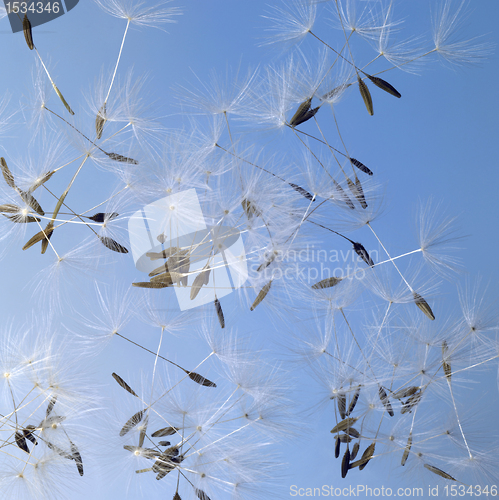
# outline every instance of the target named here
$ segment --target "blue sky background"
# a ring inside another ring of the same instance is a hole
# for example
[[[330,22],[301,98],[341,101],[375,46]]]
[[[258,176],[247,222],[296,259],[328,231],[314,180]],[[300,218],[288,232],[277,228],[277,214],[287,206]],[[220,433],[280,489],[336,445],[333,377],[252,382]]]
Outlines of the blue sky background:
[[[417,203],[432,198],[447,215],[458,216],[459,233],[467,237],[458,242],[465,272],[445,283],[431,299],[437,317],[457,318],[458,304],[455,284],[482,275],[482,287],[488,286],[487,296],[497,305],[499,274],[495,250],[499,247],[499,215],[496,208],[499,174],[496,156],[499,70],[497,51],[477,67],[450,67],[435,60],[423,65],[418,75],[395,71],[387,79],[403,94],[400,100],[373,91],[375,114],[369,118],[355,90],[349,93],[339,109],[342,132],[354,155],[375,171],[375,179],[383,185],[385,210],[374,226],[394,255],[418,248],[414,223]],[[202,80],[213,70],[224,75],[227,67],[262,67],[283,57],[279,47],[258,47],[258,43],[269,24],[261,17],[268,11],[267,0],[204,2],[197,0],[186,3],[175,2],[183,11],[176,24],[165,25],[168,33],[156,29],[132,27],[126,42],[118,76],[132,66],[135,75],[149,75],[142,99],[158,102],[158,113],[171,131],[188,125],[174,88],[196,85],[196,76]],[[297,376],[294,365],[285,365],[292,378],[297,377],[297,388],[290,398],[301,405],[298,412],[301,423],[295,436],[278,448],[283,460],[288,461],[271,492],[258,492],[256,498],[288,497],[290,484],[302,487],[340,486],[361,483],[373,487],[428,486],[434,478],[400,474],[400,468],[372,464],[360,475],[351,473],[342,481],[338,461],[334,461],[331,409],[326,406],[315,411],[319,391],[313,379]],[[33,31],[37,46],[44,58],[49,54],[56,83],[87,127],[92,125],[94,117],[84,113],[85,98],[102,69],[109,71],[116,58],[126,22],[105,15],[93,2],[81,2],[72,12]],[[115,338],[90,359],[87,373],[96,385],[107,417],[89,420],[87,431],[99,441],[116,414],[121,415],[122,391],[109,376],[113,371],[136,381],[152,367],[151,355],[130,349]],[[0,307],[2,322],[30,321],[31,309],[41,310],[31,292],[38,273],[52,256],[41,256],[36,248],[22,252],[22,242],[0,241],[5,253],[1,262]],[[119,499],[129,490],[131,498],[172,498],[174,483],[163,483],[164,494],[155,486],[149,495],[147,484],[140,493],[112,467],[104,474],[102,465],[116,462],[115,454],[104,446],[99,460],[89,461],[84,480],[70,479],[75,489],[72,498]],[[0,19],[0,93],[10,92],[14,110],[27,102],[35,56],[26,47],[22,33],[11,34],[7,18]],[[267,358],[287,362],[289,355],[282,346],[290,343],[286,328],[271,327],[264,311],[256,311],[250,322],[235,312],[226,314],[241,336],[249,338],[254,348],[265,350]],[[93,282],[77,274],[66,289],[75,294],[75,310],[63,304],[59,337],[70,342],[75,334],[86,335],[76,311],[87,317],[97,310]],[[498,10],[495,0],[483,0],[472,4],[465,32],[498,45]],[[205,357],[210,351],[191,328],[179,337],[168,338],[165,351],[180,363]],[[98,170],[83,175],[72,203],[85,203],[86,192],[96,199],[107,197],[119,183],[109,172]],[[130,255],[109,263],[102,262],[99,273],[100,282],[126,284],[138,278]],[[415,6],[408,0],[399,2],[400,17],[405,17],[408,30],[430,32],[429,1]],[[28,142],[21,123],[0,137],[1,154],[7,158],[23,157]],[[479,399],[491,397],[497,410],[497,367],[483,373],[472,397]],[[131,337],[155,350],[157,343],[155,330],[134,320],[127,330]],[[273,142],[284,144],[281,137],[270,134],[256,136],[271,152]],[[331,30],[322,34],[333,40],[340,32]],[[304,43],[304,50],[314,50],[314,43]],[[356,233],[360,242],[367,228]],[[497,434],[495,419],[490,425]],[[231,311],[229,298],[226,311]]]

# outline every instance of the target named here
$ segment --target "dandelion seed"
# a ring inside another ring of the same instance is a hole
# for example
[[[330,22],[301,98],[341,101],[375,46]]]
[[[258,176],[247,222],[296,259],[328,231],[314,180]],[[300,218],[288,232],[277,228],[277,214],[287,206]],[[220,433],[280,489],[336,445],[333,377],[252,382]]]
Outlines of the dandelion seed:
[[[301,187],[293,183],[288,183],[292,188],[307,199],[311,201],[315,201],[315,196],[311,195],[311,194]]]
[[[175,434],[179,431],[179,429],[169,426],[171,427],[166,427],[158,430],[151,434],[152,437],[162,437],[169,436]]]
[[[354,438],[358,438],[360,437],[360,433],[355,428],[351,427],[350,427],[345,430],[345,431],[348,435]]]
[[[255,300],[250,308],[250,311],[253,311],[264,299],[268,293],[271,287],[272,280],[270,280],[261,290],[258,294]]]
[[[30,441],[35,445],[39,444],[38,443],[37,440],[33,434],[32,430],[33,431],[36,429],[35,426],[31,425],[27,425],[25,429],[23,429],[23,431],[24,437]]]
[[[18,447],[24,451],[29,454],[30,452],[25,439],[24,435],[20,432],[17,431],[15,434],[15,440]]]
[[[98,237],[102,244],[108,248],[109,249],[118,253],[122,253],[124,254],[128,253],[128,249],[117,242],[111,238],[103,236],[98,235]]]
[[[56,93],[65,107],[71,115],[74,115],[74,112],[69,105],[58,88],[54,82],[52,82],[53,87]]]
[[[137,165],[139,164],[139,162],[131,158],[115,153],[104,153],[111,159],[119,162]]]
[[[369,255],[369,254],[362,244],[354,242],[352,242],[354,251],[360,256],[365,263],[371,267],[374,267],[374,263]]]
[[[371,176],[373,175],[373,172],[366,166],[355,158],[349,158],[351,163],[360,170],[365,173]]]
[[[208,264],[207,264],[199,274],[195,278],[191,287],[190,295],[190,299],[193,300],[195,299],[201,289],[203,285],[208,285],[209,281],[209,277],[211,272],[211,269]]]
[[[358,442],[356,442],[353,447],[351,453],[350,459],[354,461],[358,453],[360,446]]]
[[[104,125],[105,124],[107,120],[106,115],[106,104],[105,102],[99,110],[97,114],[95,122],[96,136],[97,139],[101,139],[103,131]]]
[[[346,194],[345,192],[339,183],[333,179],[333,182],[335,186],[339,193],[340,198],[345,202],[350,209],[355,210],[355,206]]]
[[[30,50],[34,50],[34,45],[32,35],[32,27],[30,22],[27,16],[27,13],[25,13],[22,24],[23,24],[23,30],[26,42]]]
[[[361,389],[361,385],[359,385],[356,390],[351,400],[347,411],[346,414],[347,417],[352,413],[356,405],[359,398]]]
[[[243,209],[248,219],[249,220],[250,220],[255,216],[257,217],[261,215],[261,211],[258,209],[256,207],[250,200],[246,199],[244,199],[241,204],[242,204]]]
[[[342,281],[342,278],[331,277],[320,281],[320,282],[316,283],[311,287],[314,289],[323,289],[332,287],[336,285]]]
[[[186,371],[190,379],[199,384],[203,386],[210,387],[216,387],[216,384],[198,374],[194,372],[190,372]]]
[[[225,322],[223,313],[220,302],[219,301],[216,297],[214,303],[220,325],[222,329],[225,328]]]
[[[391,84],[390,84],[384,80],[378,77],[374,76],[372,76],[364,72],[362,73],[375,85],[386,92],[400,99],[401,95]]]
[[[132,416],[125,424],[121,430],[119,434],[122,438],[125,435],[132,429],[137,425],[139,424],[142,419],[145,412],[145,410],[141,410]]]
[[[44,184],[49,180],[50,180],[53,175],[56,171],[50,171],[45,173],[33,183],[30,187],[28,191],[30,193],[34,192],[36,189]]]
[[[47,407],[46,414],[46,416],[47,418],[53,409],[57,401],[57,396],[55,396],[51,398]]]
[[[6,161],[4,157],[0,157],[0,166],[5,180],[8,186],[14,189],[16,189],[16,185],[14,179],[14,177],[11,172],[7,165]]]
[[[210,500],[209,496],[202,490],[195,488],[196,495],[198,496],[199,500]]]
[[[421,399],[422,395],[422,392],[417,392],[408,399],[401,410],[401,413],[404,414],[408,412],[410,413],[414,407],[418,404]]]
[[[19,190],[19,194],[25,203],[28,205],[36,212],[40,215],[44,217],[45,213],[36,199],[28,192],[26,192]]]
[[[385,390],[384,390],[382,386],[379,386],[379,396],[382,403],[385,407],[389,415],[393,417],[394,413],[391,404],[388,399],[388,397]]]
[[[350,467],[350,452],[348,446],[347,449],[342,460],[341,468],[341,472],[342,478],[345,478],[347,474]]]
[[[444,340],[442,343],[442,351],[443,367],[445,375],[450,383],[451,379],[451,373],[452,375],[451,365],[449,361],[446,357],[446,353],[448,352],[448,346],[446,341]]]
[[[413,295],[415,303],[426,316],[431,320],[435,320],[435,317],[429,305],[422,296],[415,292],[413,292]]]
[[[335,458],[338,458],[340,453],[341,442],[339,438],[339,436],[337,436],[335,440]]]
[[[158,281],[156,282],[134,282],[133,281],[132,286],[141,288],[160,289],[172,286],[173,284],[172,282],[168,281]]]
[[[343,84],[336,87],[334,88],[323,95],[322,94],[321,100],[325,101],[334,100],[334,98],[341,95],[346,89],[352,85],[353,84]]]
[[[406,447],[401,460],[401,465],[404,466],[409,456],[410,451],[412,444],[412,432],[411,432],[408,439]]]
[[[40,222],[40,219],[37,219],[39,218],[28,215],[29,216],[19,214],[11,216],[9,216],[2,214],[3,215],[10,220],[15,223],[27,223]]]
[[[359,469],[359,470],[363,470],[367,464],[371,459],[374,453],[375,449],[375,442],[374,442],[369,445],[369,446],[364,452],[360,460],[357,461],[351,464],[351,468],[357,467],[358,465]]]
[[[171,247],[167,249],[166,249],[161,252],[150,252],[146,253],[146,256],[150,258],[151,261],[162,259],[166,259],[178,252],[182,250],[178,247]]]
[[[160,441],[158,444],[158,446],[170,446],[171,443],[168,441]]]
[[[178,276],[179,276],[179,273],[174,273],[166,272],[161,274],[151,277],[150,282],[153,283],[166,283],[171,286],[173,285],[174,281],[176,281]]]
[[[355,181],[355,185],[357,193],[357,198],[363,209],[365,209],[368,207],[364,194],[362,186],[359,179],[356,177]]]
[[[428,464],[424,464],[424,467],[435,474],[447,479],[454,481],[456,481],[456,479],[450,475],[438,468]]]
[[[358,419],[359,418],[352,417],[344,419],[340,422],[329,432],[334,433],[335,433],[346,430],[347,429],[353,425]]]
[[[120,214],[112,212],[114,213],[97,213],[90,217],[87,217],[91,220],[97,223],[103,223],[111,220],[119,216],[119,215]]]
[[[43,240],[46,240],[52,233],[54,229],[53,227],[48,228],[50,227],[47,226],[47,228],[37,233],[24,245],[22,249],[24,250],[28,249],[35,244]]]
[[[113,372],[112,375],[112,376],[121,387],[131,394],[136,397],[138,397],[138,396],[131,388],[120,376]]]
[[[15,205],[11,204],[3,204],[5,205],[0,205],[0,212],[3,213],[17,213],[21,211],[21,208]]]
[[[75,460],[78,472],[79,472],[80,476],[83,476],[84,474],[82,459],[80,453],[75,444],[71,442],[71,452],[74,460]]]
[[[417,386],[413,386],[400,390],[395,393],[392,393],[392,397],[396,398],[397,399],[402,399],[410,396],[417,392],[420,388]]]
[[[360,92],[365,104],[366,108],[371,116],[373,115],[373,105],[371,95],[369,90],[367,86],[363,80],[361,79],[359,75],[357,75],[358,83]]]
[[[345,419],[346,415],[346,397],[345,393],[342,392],[337,395],[337,404],[340,415],[342,419]]]

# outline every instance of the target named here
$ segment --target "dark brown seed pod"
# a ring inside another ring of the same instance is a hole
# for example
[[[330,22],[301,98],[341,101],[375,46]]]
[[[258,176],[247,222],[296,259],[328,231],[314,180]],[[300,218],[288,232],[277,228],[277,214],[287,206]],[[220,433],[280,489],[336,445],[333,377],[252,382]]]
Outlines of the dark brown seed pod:
[[[190,379],[199,384],[203,386],[210,387],[216,387],[216,384],[198,374],[194,372],[190,372],[186,371]]]
[[[358,399],[360,395],[361,385],[359,385],[356,390],[351,400],[347,411],[346,414],[347,417],[351,414],[355,407],[357,403]]]
[[[216,297],[214,303],[220,325],[222,329],[225,328],[225,322],[223,313],[220,302],[219,301]]]
[[[345,393],[341,392],[337,394],[337,404],[340,415],[342,419],[345,419],[346,415],[346,397]]]
[[[71,441],[71,452],[74,460],[75,460],[78,472],[79,472],[80,476],[84,475],[83,465],[81,456],[76,446]]]
[[[53,396],[50,400],[47,407],[46,412],[46,417],[48,417],[55,405],[57,401],[57,396]]]
[[[345,419],[340,422],[329,432],[334,433],[335,433],[346,430],[348,428],[352,426],[352,425],[359,419],[354,417],[350,417]]]
[[[158,444],[158,446],[169,446],[171,443],[168,441],[160,441]]]
[[[98,236],[98,237],[102,244],[112,251],[125,254],[128,253],[128,249],[117,242],[111,238],[103,236]]]
[[[120,376],[113,372],[112,375],[112,376],[120,386],[132,395],[136,397],[138,397],[138,396],[131,388]]]
[[[255,300],[250,308],[250,311],[253,311],[264,299],[268,293],[271,287],[272,281],[271,279],[260,291],[257,296]]]
[[[302,118],[292,125],[292,127],[294,127],[303,123],[314,117],[317,112],[319,111],[320,107],[320,106],[317,107],[309,110],[301,117]]]
[[[347,449],[344,455],[342,460],[341,471],[342,478],[345,478],[347,474],[350,467],[350,452],[348,446]]]
[[[29,454],[31,452],[30,451],[27,445],[26,440],[22,432],[17,431],[15,434],[15,440],[18,447],[24,451]]]
[[[158,430],[151,434],[152,437],[163,437],[172,435],[178,432],[178,429],[170,426],[171,427],[166,427]]]
[[[54,226],[53,221],[50,221],[47,225],[44,231],[46,235],[47,236],[42,239],[41,246],[41,252],[43,255],[46,251],[48,247],[50,238],[52,237],[53,231],[54,229],[53,224]]]
[[[409,456],[410,451],[412,444],[412,432],[411,432],[408,439],[407,444],[404,451],[401,461],[401,465],[404,466]]]
[[[331,277],[325,279],[318,282],[313,285],[312,286],[313,289],[323,289],[332,287],[336,285],[342,281],[342,278]]]
[[[173,498],[173,500],[181,500],[181,498],[178,492],[176,492]]]
[[[32,35],[32,27],[30,22],[27,16],[26,12],[23,19],[23,30],[26,42],[30,50],[34,50],[34,45]]]
[[[355,442],[351,452],[351,456],[350,459],[354,461],[358,453],[360,446],[358,442]]]
[[[111,220],[119,216],[119,214],[117,213],[97,213],[92,216],[87,218],[97,223],[103,223]]]
[[[314,196],[304,189],[297,185],[293,183],[289,183],[290,186],[300,194],[310,201],[315,201],[315,196]]]
[[[291,119],[289,123],[290,126],[293,127],[301,123],[303,118],[310,109],[311,107],[312,96],[306,100],[300,104],[297,110]]]
[[[127,434],[130,430],[140,423],[142,419],[145,412],[145,410],[141,410],[132,416],[125,424],[121,430],[119,434],[122,437]]]
[[[435,474],[447,479],[454,481],[456,481],[456,479],[450,475],[438,468],[428,464],[424,464],[424,467]]]
[[[95,122],[96,136],[97,139],[101,139],[103,131],[104,125],[105,124],[107,120],[106,115],[106,102],[104,102],[104,103],[99,110],[97,114]]]
[[[357,75],[358,83],[360,92],[367,110],[368,110],[368,113],[372,116],[374,112],[373,111],[373,107],[372,98],[369,90],[365,82],[361,79],[359,75]]]
[[[131,158],[115,153],[105,153],[109,158],[115,161],[131,164],[137,165],[140,163],[139,162]]]
[[[422,296],[415,292],[413,292],[413,295],[415,303],[423,312],[430,320],[435,320],[435,317],[429,305]]]
[[[373,175],[373,172],[366,166],[358,160],[354,158],[350,158],[351,163],[360,170],[365,173],[371,176]]]
[[[73,455],[60,448],[52,443],[48,441],[45,441],[46,445],[52,450],[64,458],[71,460],[75,459],[74,458]]]
[[[337,436],[335,440],[335,458],[338,458],[340,453],[341,441],[339,438],[339,436]]]
[[[389,415],[393,417],[394,415],[393,409],[389,400],[386,392],[382,386],[380,384],[379,389],[379,396],[381,401]]]
[[[353,248],[356,253],[360,256],[365,263],[371,267],[374,267],[374,263],[369,255],[369,254],[362,244],[354,242],[353,244]]]
[[[369,79],[372,83],[386,92],[400,99],[401,95],[391,84],[390,84],[384,80],[378,77],[374,76],[372,76],[363,72]]]
[[[7,165],[6,161],[4,157],[0,157],[0,166],[5,180],[8,186],[14,189],[16,189],[14,178],[10,170]]]
[[[156,289],[160,289],[173,286],[172,285],[172,283],[168,281],[169,282],[163,281],[156,281],[154,282],[134,282],[133,281],[132,286],[143,288]]]

